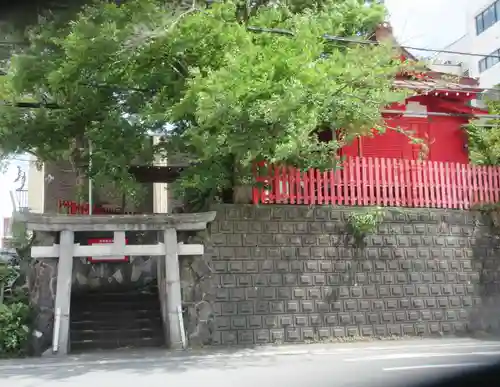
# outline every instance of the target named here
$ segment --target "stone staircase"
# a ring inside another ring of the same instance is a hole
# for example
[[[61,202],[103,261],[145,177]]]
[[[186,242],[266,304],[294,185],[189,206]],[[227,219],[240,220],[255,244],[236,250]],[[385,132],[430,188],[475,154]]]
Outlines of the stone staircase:
[[[70,351],[75,353],[93,350],[108,350],[121,348],[158,347],[163,346],[165,342],[157,286],[142,290],[116,290],[104,292],[89,292],[72,296],[71,305],[70,338],[71,344]]]

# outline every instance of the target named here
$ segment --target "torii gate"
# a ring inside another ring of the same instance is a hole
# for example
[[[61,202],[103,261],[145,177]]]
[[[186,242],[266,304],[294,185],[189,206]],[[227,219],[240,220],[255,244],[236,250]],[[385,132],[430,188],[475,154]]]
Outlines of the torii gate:
[[[107,258],[129,256],[160,256],[165,258],[159,261],[158,282],[165,333],[170,348],[178,349],[186,346],[181,311],[182,304],[178,255],[203,255],[205,246],[195,244],[185,245],[177,242],[177,231],[197,231],[206,229],[208,223],[215,219],[216,212],[205,213],[180,214],[130,215],[116,215],[78,216],[16,213],[15,220],[26,224],[27,230],[39,232],[57,232],[60,236],[60,243],[49,246],[34,246],[31,250],[31,257],[39,259],[58,259],[56,296],[55,301],[55,313],[52,351],[63,356],[69,352],[69,333],[73,259],[77,257],[96,257]],[[113,244],[84,246],[74,243],[74,233],[83,231],[114,232]],[[153,245],[125,245],[125,231],[156,231],[161,233],[159,239],[164,241]]]

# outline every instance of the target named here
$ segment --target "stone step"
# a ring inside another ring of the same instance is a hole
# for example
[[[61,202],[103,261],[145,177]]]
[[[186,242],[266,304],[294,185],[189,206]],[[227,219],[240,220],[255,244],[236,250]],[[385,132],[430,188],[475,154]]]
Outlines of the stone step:
[[[123,289],[122,291],[92,292],[76,294],[72,297],[70,329],[71,352],[77,352],[99,349],[111,349],[131,347],[155,347],[164,345],[164,336],[161,315],[161,306],[157,291],[153,286],[143,290],[137,290]]]
[[[158,299],[158,291],[130,292],[110,292],[100,293],[96,292],[72,295],[72,302],[76,302],[78,303],[82,302],[101,301],[105,300],[108,301],[115,301],[130,300],[130,301],[150,299]]]
[[[123,329],[138,329],[147,328],[153,326],[162,326],[162,319],[160,316],[152,317],[143,317],[132,319],[108,319],[97,321],[93,320],[90,315],[87,320],[78,320],[72,319],[70,326],[71,331],[100,330],[114,330],[121,327]]]
[[[120,321],[130,319],[156,318],[161,317],[160,304],[154,308],[128,309],[125,307],[117,308],[99,309],[89,310],[73,309],[71,315],[71,321],[85,320],[88,321]]]
[[[159,299],[157,298],[132,299],[114,300],[103,299],[99,300],[80,300],[71,302],[71,308],[75,310],[91,311],[110,310],[126,310],[147,309],[151,309],[159,307],[160,303]]]
[[[159,337],[135,338],[123,338],[119,340],[100,340],[96,341],[92,340],[80,341],[71,341],[71,352],[76,353],[95,350],[106,350],[128,348],[134,348],[161,347],[165,345],[165,342],[163,336]]]
[[[154,338],[158,337],[162,339],[163,335],[162,325],[157,326],[151,326],[147,328],[137,329],[125,329],[121,327],[118,327],[114,330],[70,330],[70,338],[72,342],[91,341],[114,341],[118,342],[127,339],[143,339]]]

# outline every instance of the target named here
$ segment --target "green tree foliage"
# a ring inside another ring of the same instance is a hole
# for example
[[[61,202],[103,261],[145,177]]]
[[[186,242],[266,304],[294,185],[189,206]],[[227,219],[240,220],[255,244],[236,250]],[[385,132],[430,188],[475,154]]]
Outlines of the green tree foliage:
[[[19,263],[15,260],[9,261],[4,260],[0,262],[0,358],[17,356],[26,354],[28,338],[29,338],[30,312],[26,295],[25,290],[16,285],[21,275]]]
[[[296,0],[285,4],[266,1],[213,3],[209,8],[204,4],[166,4],[157,0],[129,0],[120,4],[100,2],[86,7],[69,22],[55,18],[45,20],[30,31],[30,47],[12,57],[7,75],[0,86],[0,94],[11,103],[29,98],[56,104],[60,108],[22,109],[3,106],[0,110],[0,141],[5,152],[31,152],[46,162],[67,158],[79,169],[86,172],[89,159],[89,144],[93,144],[92,174],[95,179],[112,180],[125,190],[133,183],[126,166],[149,149],[145,140],[151,130],[163,132],[164,140],[154,151],[187,154],[198,164],[185,173],[179,184],[183,192],[193,192],[200,197],[211,196],[233,185],[247,182],[253,160],[265,159],[278,164],[324,168],[334,167],[336,150],[357,136],[369,134],[372,128],[384,131],[380,108],[403,100],[407,94],[393,88],[394,75],[410,66],[398,60],[391,45],[357,45],[322,39],[323,34],[368,39],[385,15],[385,7],[360,0]],[[344,136],[331,142],[321,142],[316,134],[322,131],[334,132],[341,128]],[[290,31],[293,35],[257,31],[268,28]],[[173,129],[167,130],[167,123],[173,124]]]
[[[0,358],[21,356],[26,354],[27,344],[29,338],[30,328],[29,330],[30,310],[26,303],[20,302],[14,302],[16,303],[4,304],[0,304]]]
[[[500,119],[490,119],[486,120],[482,119],[478,119],[471,121],[467,128],[469,139],[469,154],[470,160],[473,164],[482,165],[500,165]],[[488,113],[492,115],[496,115],[500,116],[500,101],[497,94],[495,98],[487,99],[486,102]]]

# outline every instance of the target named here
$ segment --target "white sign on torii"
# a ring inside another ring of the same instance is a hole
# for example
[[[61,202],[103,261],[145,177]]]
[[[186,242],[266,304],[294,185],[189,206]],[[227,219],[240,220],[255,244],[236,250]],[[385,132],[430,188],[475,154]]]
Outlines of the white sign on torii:
[[[15,213],[15,220],[26,223],[28,230],[44,232],[60,232],[60,243],[49,246],[34,246],[31,250],[32,258],[42,259],[58,258],[58,263],[55,308],[56,312],[53,335],[53,351],[59,354],[67,354],[69,345],[69,328],[73,261],[75,257],[91,257],[111,259],[126,256],[162,256],[166,258],[159,261],[159,273],[158,286],[162,303],[162,317],[168,328],[166,335],[170,348],[182,348],[185,344],[184,330],[182,324],[181,308],[182,304],[178,255],[203,255],[205,246],[198,244],[185,244],[177,242],[177,231],[204,230],[209,222],[215,219],[216,212],[208,212],[199,214],[118,215],[78,216],[56,215],[44,215],[25,213]],[[74,233],[80,231],[112,231],[114,235],[113,243],[87,246],[74,243]],[[125,231],[162,231],[164,241],[153,245],[126,245]]]

